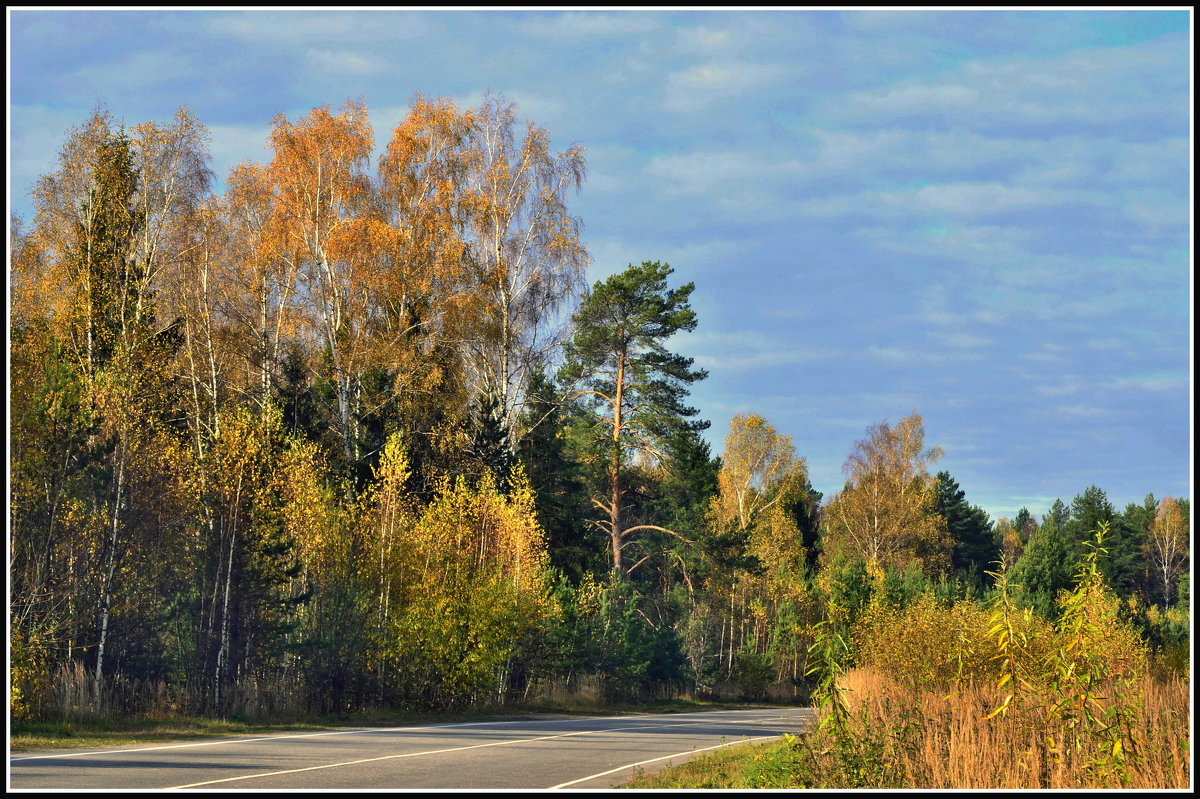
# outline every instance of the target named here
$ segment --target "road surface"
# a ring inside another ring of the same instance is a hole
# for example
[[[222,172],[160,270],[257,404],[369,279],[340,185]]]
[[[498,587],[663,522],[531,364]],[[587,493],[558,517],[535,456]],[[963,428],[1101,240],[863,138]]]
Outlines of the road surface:
[[[103,750],[62,750],[10,754],[10,790],[118,791],[171,789],[196,790],[367,789],[390,790],[455,789],[605,789],[621,784],[640,769],[648,773],[725,745],[776,738],[785,732],[797,733],[811,722],[811,711],[803,707],[647,715],[527,719],[384,728],[345,729],[203,740],[187,743],[135,745]]]

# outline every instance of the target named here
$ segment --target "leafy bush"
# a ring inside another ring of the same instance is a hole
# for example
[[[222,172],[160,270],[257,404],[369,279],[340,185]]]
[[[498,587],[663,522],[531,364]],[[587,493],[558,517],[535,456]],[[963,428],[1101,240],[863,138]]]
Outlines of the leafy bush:
[[[852,632],[859,665],[880,670],[915,687],[944,688],[959,680],[990,676],[995,670],[992,658],[994,651],[987,646],[988,615],[973,603],[963,603],[950,607],[942,605],[927,593],[905,609],[874,603],[859,619]]]

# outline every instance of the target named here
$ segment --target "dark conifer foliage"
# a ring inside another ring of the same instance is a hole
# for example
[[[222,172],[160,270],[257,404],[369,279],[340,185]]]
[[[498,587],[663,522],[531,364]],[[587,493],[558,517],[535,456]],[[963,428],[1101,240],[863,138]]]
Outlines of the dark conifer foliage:
[[[986,512],[966,501],[965,493],[947,470],[936,474],[937,491],[935,509],[946,521],[949,534],[953,540],[952,567],[956,574],[972,582],[980,582],[997,558],[1001,546]]]

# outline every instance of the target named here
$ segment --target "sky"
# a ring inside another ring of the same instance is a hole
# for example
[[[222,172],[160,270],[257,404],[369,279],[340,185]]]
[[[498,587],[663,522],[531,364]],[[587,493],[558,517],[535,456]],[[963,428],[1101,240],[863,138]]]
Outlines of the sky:
[[[169,120],[184,105],[208,127],[216,185],[241,160],[266,162],[269,121],[363,97],[381,147],[417,92],[476,107],[489,90],[516,102],[518,114],[550,132],[553,148],[587,147],[588,179],[570,202],[591,256],[589,283],[646,260],[667,261],[677,283],[693,282],[698,326],[670,343],[711,374],[691,391],[715,455],[721,453],[734,414],[758,413],[791,439],[826,499],[844,483],[843,463],[870,426],[921,413],[928,445],[945,450],[939,463],[993,519],[1027,508],[1036,515],[1096,484],[1119,510],[1147,496],[1191,496],[1192,406],[1192,19],[1189,7],[1154,10],[650,10],[644,9],[442,10],[62,10],[9,8],[9,210],[32,220],[31,185],[54,166],[66,133],[101,103],[124,124]]]

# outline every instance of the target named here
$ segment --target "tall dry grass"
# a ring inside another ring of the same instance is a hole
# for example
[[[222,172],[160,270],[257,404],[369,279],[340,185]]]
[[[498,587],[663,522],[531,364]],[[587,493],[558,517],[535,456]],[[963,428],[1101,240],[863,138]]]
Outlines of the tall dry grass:
[[[969,684],[952,693],[916,688],[873,669],[855,669],[842,674],[840,682],[848,712],[840,749],[828,730],[809,743],[815,758],[813,773],[827,775],[828,784],[935,789],[1067,789],[1096,788],[1175,789],[1190,787],[1190,710],[1188,681],[1180,675],[1165,682],[1146,676],[1126,697],[1137,738],[1136,751],[1127,753],[1122,772],[1097,767],[1097,753],[1105,738],[1083,739],[1081,747],[1063,745],[1080,737],[1063,721],[1055,723],[1034,706],[987,718],[1003,697],[992,684]]]

